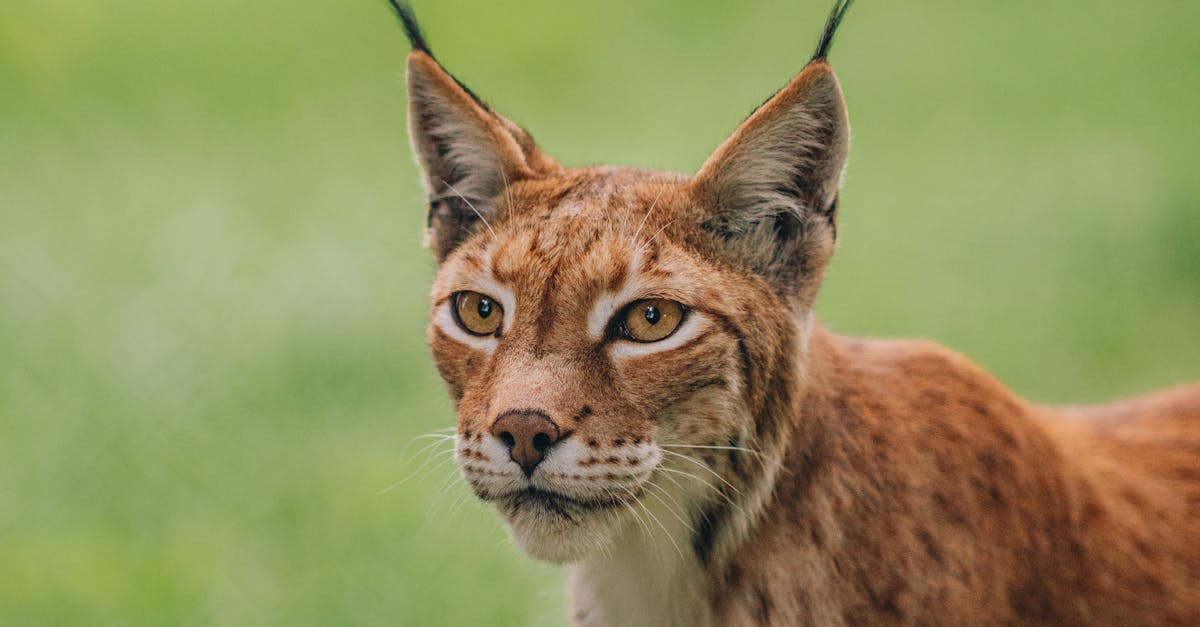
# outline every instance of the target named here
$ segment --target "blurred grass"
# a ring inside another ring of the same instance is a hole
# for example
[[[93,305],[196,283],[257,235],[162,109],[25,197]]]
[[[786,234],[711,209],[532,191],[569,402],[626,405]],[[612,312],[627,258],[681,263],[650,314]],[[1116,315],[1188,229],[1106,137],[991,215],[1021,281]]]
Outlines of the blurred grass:
[[[517,555],[491,512],[469,500],[448,466],[380,494],[421,465],[403,451],[413,436],[452,424],[452,414],[423,346],[424,299],[433,264],[418,246],[423,207],[403,130],[402,37],[380,2],[6,0],[0,7],[0,621],[9,624],[561,624],[563,616],[561,573]],[[929,336],[972,355],[1022,393],[1045,401],[1097,401],[1200,377],[1200,129],[1194,113],[1200,100],[1200,4],[1016,1],[987,6],[948,2],[858,4],[832,55],[849,98],[856,141],[844,194],[842,240],[818,308],[825,323],[847,334]],[[800,68],[829,3],[772,0],[738,8],[722,2],[495,3],[463,0],[418,5],[433,45],[448,66],[568,164],[608,162],[692,171],[747,112]]]

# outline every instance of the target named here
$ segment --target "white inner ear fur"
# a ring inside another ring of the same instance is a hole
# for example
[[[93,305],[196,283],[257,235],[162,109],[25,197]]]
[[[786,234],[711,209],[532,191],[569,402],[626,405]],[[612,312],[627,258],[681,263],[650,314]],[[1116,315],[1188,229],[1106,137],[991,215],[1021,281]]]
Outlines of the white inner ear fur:
[[[426,116],[413,116],[410,121],[411,137],[415,151],[420,157],[429,190],[435,191],[438,199],[462,196],[486,219],[495,210],[486,201],[494,196],[504,186],[503,161],[491,130],[469,113],[450,101],[420,72],[411,72],[409,80],[412,111],[424,109]],[[418,125],[417,120],[426,121],[426,126]],[[437,149],[439,145],[445,150],[439,155]]]
[[[609,350],[611,356],[614,360],[651,354],[672,350],[683,345],[699,335],[707,328],[711,326],[711,320],[703,314],[695,311],[689,311],[680,325],[671,335],[664,339],[656,342],[637,342],[626,340],[618,340],[613,342]]]

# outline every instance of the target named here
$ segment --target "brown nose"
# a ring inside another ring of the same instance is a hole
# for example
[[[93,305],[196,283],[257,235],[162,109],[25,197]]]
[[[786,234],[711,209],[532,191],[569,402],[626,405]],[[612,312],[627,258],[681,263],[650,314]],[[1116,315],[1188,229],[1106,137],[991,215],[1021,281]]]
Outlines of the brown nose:
[[[531,475],[536,466],[543,460],[547,451],[560,439],[558,427],[546,414],[536,411],[506,411],[494,423],[491,430],[492,434],[498,438],[509,448],[511,459],[519,465],[527,476]]]

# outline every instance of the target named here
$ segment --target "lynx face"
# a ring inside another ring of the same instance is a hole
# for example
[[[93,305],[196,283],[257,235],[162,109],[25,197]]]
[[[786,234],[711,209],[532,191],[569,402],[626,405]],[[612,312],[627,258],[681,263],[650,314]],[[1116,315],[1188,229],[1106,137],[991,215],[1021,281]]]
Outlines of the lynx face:
[[[632,523],[640,499],[676,499],[700,468],[674,468],[672,455],[695,453],[684,445],[726,445],[740,433],[745,407],[739,335],[745,331],[738,291],[756,293],[774,307],[766,290],[673,241],[660,220],[642,222],[652,207],[666,215],[686,208],[685,179],[596,170],[588,175],[513,186],[512,203],[521,213],[477,234],[445,259],[434,286],[429,339],[440,370],[457,402],[459,431],[456,451],[464,475],[479,498],[493,502],[509,523],[520,546],[533,555],[554,560],[574,559],[609,537],[612,527]]]
[[[834,241],[837,185],[848,145],[848,126],[838,81],[824,61],[817,59],[743,124],[694,176],[611,168],[565,169],[540,151],[526,132],[485,105],[435,62],[409,14],[401,12],[415,47],[408,60],[410,136],[429,191],[427,242],[440,262],[432,293],[428,343],[457,408],[456,456],[466,480],[481,499],[494,503],[523,550],[542,559],[567,562],[603,548],[619,533],[634,526],[673,534],[651,510],[669,514],[692,532],[705,521],[694,513],[730,500],[730,492],[779,467],[772,446],[786,426],[764,410],[773,392],[802,380],[804,344],[811,304]]]

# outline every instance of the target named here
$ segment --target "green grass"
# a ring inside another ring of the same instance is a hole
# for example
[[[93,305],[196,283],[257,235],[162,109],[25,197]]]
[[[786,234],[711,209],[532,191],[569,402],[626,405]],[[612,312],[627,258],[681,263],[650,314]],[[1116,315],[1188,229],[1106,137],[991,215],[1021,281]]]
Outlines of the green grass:
[[[423,345],[424,295],[434,267],[419,245],[423,207],[404,133],[403,39],[381,2],[8,0],[0,5],[0,622],[8,624],[561,624],[562,572],[519,556],[492,513],[470,500],[448,466],[380,493],[421,465],[405,449],[413,436],[452,424],[452,414]],[[842,205],[842,241],[818,307],[823,322],[842,333],[931,337],[973,356],[1021,393],[1050,402],[1102,400],[1200,377],[1200,73],[1199,5],[1019,1],[989,5],[862,2],[851,12],[833,55],[849,99],[856,139]],[[448,66],[568,164],[615,163],[692,171],[747,112],[800,68],[829,3],[774,0],[740,8],[721,2],[508,3],[418,2],[431,42]]]

